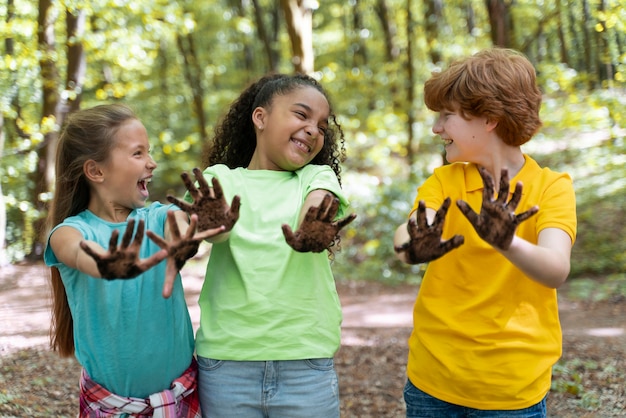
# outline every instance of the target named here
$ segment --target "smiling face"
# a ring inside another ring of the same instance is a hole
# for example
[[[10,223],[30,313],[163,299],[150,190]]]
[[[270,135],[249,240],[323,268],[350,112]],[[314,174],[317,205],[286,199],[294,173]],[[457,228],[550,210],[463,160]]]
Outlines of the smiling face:
[[[269,107],[257,107],[252,114],[252,118],[257,135],[256,148],[248,168],[283,171],[295,171],[310,163],[320,151],[324,144],[324,133],[328,126],[328,121],[330,110],[328,101],[323,94],[313,87],[305,86],[296,89],[285,95],[279,95],[275,96]]]
[[[485,155],[489,154],[491,147],[492,135],[490,135],[496,124],[489,122],[485,117],[471,117],[467,119],[463,117],[460,111],[441,110],[439,115],[432,129],[433,133],[440,136],[444,143],[446,154],[446,159],[449,163],[458,162],[470,162],[479,163]]]
[[[115,143],[111,149],[109,156],[104,162],[91,165],[93,172],[92,181],[98,187],[94,187],[99,200],[94,209],[90,206],[93,211],[105,208],[105,213],[112,209],[116,212],[123,212],[144,206],[149,196],[148,186],[157,165],[150,155],[150,146],[146,129],[140,121],[132,119],[120,126],[115,136]]]

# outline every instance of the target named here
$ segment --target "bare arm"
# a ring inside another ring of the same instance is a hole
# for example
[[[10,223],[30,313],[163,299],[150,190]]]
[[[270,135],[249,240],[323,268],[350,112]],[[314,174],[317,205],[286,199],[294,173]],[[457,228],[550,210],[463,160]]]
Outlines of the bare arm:
[[[139,259],[139,251],[144,235],[144,221],[139,221],[136,233],[133,238],[135,220],[131,219],[128,223],[120,245],[117,244],[119,235],[118,231],[114,231],[110,237],[108,250],[106,250],[96,242],[86,241],[79,231],[71,227],[61,227],[54,232],[50,238],[50,245],[58,260],[70,267],[96,278],[113,279],[126,279],[135,277],[162,261],[167,255],[167,250],[162,250],[144,259]]]
[[[515,236],[508,250],[502,250],[494,247],[525,274],[532,279],[550,288],[557,288],[565,282],[570,272],[570,260],[572,243],[568,234],[558,228],[546,228],[539,233],[537,246],[519,237]]]

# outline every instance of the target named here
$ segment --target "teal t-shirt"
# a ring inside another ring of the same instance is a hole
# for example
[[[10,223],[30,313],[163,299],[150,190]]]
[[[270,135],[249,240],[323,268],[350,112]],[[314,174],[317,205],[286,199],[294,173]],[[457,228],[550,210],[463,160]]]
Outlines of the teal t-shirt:
[[[281,227],[288,223],[295,232],[300,211],[308,193],[317,189],[328,190],[338,197],[341,203],[337,218],[345,216],[348,205],[334,172],[329,166],[308,165],[297,171],[250,170],[243,168],[230,169],[224,165],[214,165],[203,171],[207,180],[217,176],[224,191],[226,201],[230,204],[235,194],[241,197],[240,217],[230,233],[229,240],[212,245],[204,284],[200,296],[201,319],[196,341],[196,350],[199,356],[217,359],[244,361],[287,360],[332,357],[339,347],[342,317],[340,304],[327,252],[315,253],[298,253],[286,243]]]
[[[133,279],[104,280],[86,275],[59,262],[51,248],[47,246],[44,256],[45,264],[58,268],[64,285],[73,319],[76,358],[94,380],[115,394],[142,398],[169,388],[172,381],[181,375],[191,363],[194,349],[193,330],[180,279],[176,280],[173,295],[169,299],[162,298],[162,288],[165,278],[166,260]],[[61,226],[69,226],[78,230],[87,239],[98,243],[106,249],[113,230],[119,230],[120,241],[128,222],[116,223],[107,222],[86,209],[77,215],[68,218],[53,230]],[[163,237],[167,210],[178,208],[156,202],[148,207],[134,210],[127,219],[144,219],[146,228]],[[141,244],[140,257],[145,258],[161,249],[146,236]]]

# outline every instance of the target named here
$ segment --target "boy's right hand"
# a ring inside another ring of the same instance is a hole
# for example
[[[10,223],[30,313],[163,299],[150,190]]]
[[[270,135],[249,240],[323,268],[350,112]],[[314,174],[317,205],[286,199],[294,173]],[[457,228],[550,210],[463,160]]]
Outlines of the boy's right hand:
[[[85,241],[81,241],[79,244],[84,251],[95,260],[99,271],[102,278],[110,280],[115,279],[127,279],[135,277],[157,264],[161,261],[166,258],[168,254],[167,250],[162,250],[143,260],[139,259],[139,252],[144,235],[144,221],[140,220],[137,227],[137,231],[133,240],[131,241],[133,234],[135,219],[129,219],[120,247],[117,246],[119,232],[115,229],[110,238],[108,252],[102,255],[94,251]]]
[[[407,228],[410,239],[401,246],[395,246],[394,250],[399,253],[405,251],[407,264],[416,264],[428,262],[437,259],[452,250],[458,247],[464,243],[464,237],[460,235],[455,235],[451,239],[444,241],[441,240],[444,220],[450,205],[450,198],[446,198],[437,212],[432,224],[428,225],[426,214],[425,201],[420,201],[417,210],[417,219],[412,217],[408,222]]]
[[[226,203],[221,186],[217,178],[213,177],[212,182],[213,187],[210,188],[200,169],[194,167],[193,172],[200,188],[195,186],[186,172],[181,173],[181,177],[187,189],[194,200],[192,204],[188,203],[170,195],[167,196],[168,201],[176,205],[190,216],[197,213],[198,219],[198,231],[203,231],[224,226],[224,232],[230,231],[239,218],[240,197],[235,195],[230,206]]]

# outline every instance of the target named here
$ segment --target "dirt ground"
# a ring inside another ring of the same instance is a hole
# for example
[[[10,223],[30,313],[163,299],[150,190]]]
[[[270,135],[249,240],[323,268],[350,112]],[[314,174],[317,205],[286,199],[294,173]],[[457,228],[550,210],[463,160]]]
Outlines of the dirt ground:
[[[75,360],[59,358],[47,348],[49,317],[49,297],[44,266],[0,266],[0,417],[71,417],[76,415],[79,367]],[[342,417],[403,417],[405,412],[401,393],[405,382],[406,344],[411,328],[411,309],[418,287],[406,285],[392,287],[370,282],[337,282],[343,309],[342,346],[335,359],[340,382]],[[560,307],[564,338],[564,357],[554,369],[553,390],[547,400],[550,417],[611,417],[626,416],[626,300],[622,297],[600,303],[579,302],[567,299],[567,283],[560,292]],[[189,264],[182,274],[191,315],[197,328],[199,312],[196,301],[202,283],[201,264]]]

